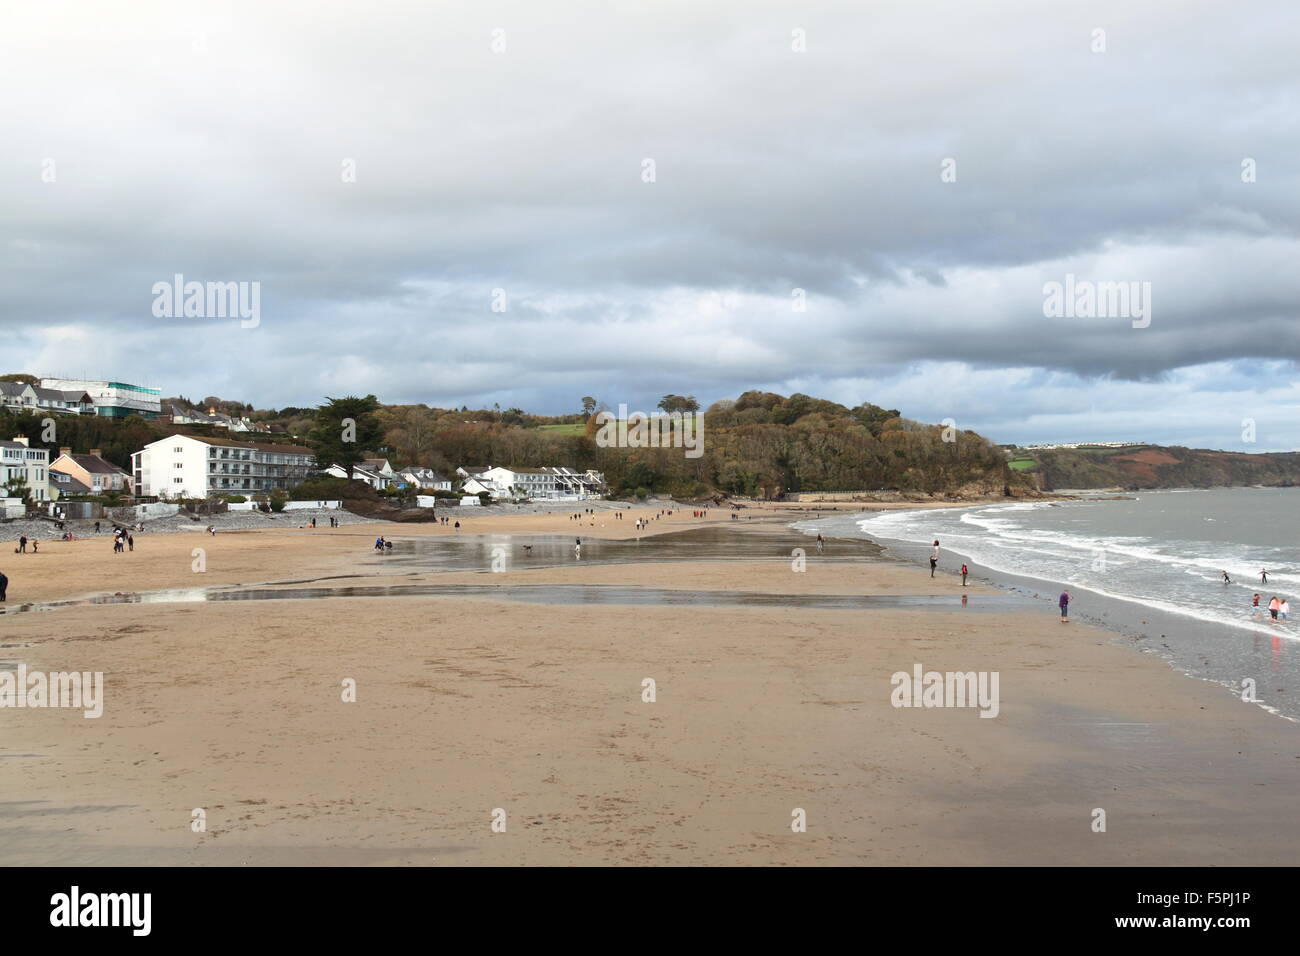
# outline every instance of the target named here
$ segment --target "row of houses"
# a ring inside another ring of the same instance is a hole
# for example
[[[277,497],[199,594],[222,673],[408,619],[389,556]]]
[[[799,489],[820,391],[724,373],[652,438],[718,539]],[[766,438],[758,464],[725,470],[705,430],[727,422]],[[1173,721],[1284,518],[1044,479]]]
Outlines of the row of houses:
[[[474,495],[486,493],[494,500],[581,500],[600,496],[606,490],[603,475],[595,471],[578,472],[570,468],[560,467],[527,468],[499,467],[459,467],[456,472],[463,478],[462,491]]]
[[[21,484],[35,503],[77,496],[115,492],[136,497],[197,498],[228,494],[249,495],[291,490],[312,475],[317,467],[314,451],[304,446],[176,434],[151,443],[132,455],[130,472],[103,459],[98,448],[79,454],[64,446],[52,462],[48,449],[32,447],[24,436],[0,443],[0,482],[10,487],[9,496]],[[580,472],[567,468],[460,467],[454,480],[422,465],[394,469],[387,459],[369,459],[352,468],[352,477],[380,490],[407,489],[419,492],[458,491],[467,496],[486,494],[493,500],[579,500],[598,497],[606,490],[602,474],[592,471]],[[324,470],[327,474],[345,478],[348,469],[335,463]]]
[[[117,382],[78,379],[42,378],[39,385],[20,382],[0,382],[0,405],[10,410],[42,414],[97,415],[103,417],[119,418],[134,414],[151,419],[159,417],[162,393],[156,388]]]
[[[75,495],[98,494],[113,491],[132,494],[130,475],[101,457],[99,448],[84,454],[74,454],[70,448],[60,448],[58,457],[50,462],[48,449],[31,447],[26,437],[19,436],[12,440],[0,441],[0,483],[12,490],[3,495],[8,498],[19,486],[27,488],[33,501],[44,502]]]
[[[270,433],[272,429],[265,423],[255,422],[245,417],[234,417],[217,411],[210,407],[206,413],[196,410],[188,410],[172,405],[166,408],[160,418],[175,425],[203,424],[225,429],[237,433]]]

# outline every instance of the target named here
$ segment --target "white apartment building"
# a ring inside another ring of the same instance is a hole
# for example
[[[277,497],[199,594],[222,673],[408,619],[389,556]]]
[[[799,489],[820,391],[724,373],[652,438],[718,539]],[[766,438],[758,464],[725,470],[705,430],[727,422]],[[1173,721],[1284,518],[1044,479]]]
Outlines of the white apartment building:
[[[487,490],[494,499],[520,498],[535,499],[576,500],[598,497],[603,491],[603,476],[593,471],[582,473],[564,467],[523,468],[491,467],[483,470],[467,469],[475,474],[465,482],[465,490],[475,493],[480,490]]]
[[[48,449],[31,448],[26,436],[17,436],[11,441],[0,441],[0,484],[23,481],[29,491],[31,501],[51,501],[48,471]]]
[[[287,490],[301,484],[314,469],[314,451],[301,446],[237,442],[229,439],[177,435],[148,444],[131,458],[137,496],[208,498],[217,494],[252,494],[276,489]]]

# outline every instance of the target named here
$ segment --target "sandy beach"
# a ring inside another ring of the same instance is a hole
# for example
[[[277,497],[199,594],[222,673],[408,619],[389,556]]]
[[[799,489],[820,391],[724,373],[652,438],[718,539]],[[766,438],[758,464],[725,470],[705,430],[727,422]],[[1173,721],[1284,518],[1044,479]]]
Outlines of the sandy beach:
[[[435,525],[385,525],[137,536],[135,552],[115,556],[107,539],[43,543],[39,556],[3,554],[10,599],[0,622],[0,668],[104,672],[104,715],[91,720],[75,709],[4,709],[0,783],[0,850],[8,864],[605,865],[633,864],[864,865],[1288,865],[1298,859],[1300,751],[1295,726],[1080,624],[1060,625],[1052,609],[999,611],[994,591],[860,554],[833,540],[823,556],[806,540],[806,571],[795,572],[790,554],[756,557],[753,539],[768,535],[784,549],[787,524],[809,509],[783,505],[693,518],[689,506],[651,523],[653,536],[706,527],[738,540],[737,555],[528,568],[523,536],[583,536],[592,560],[604,541],[629,543],[648,506],[573,520],[563,514],[466,515],[461,532]],[[14,612],[17,606],[98,595],[311,581],[318,588],[431,583],[481,587],[474,596],[139,603]],[[892,707],[891,674],[923,670],[998,673],[1001,703],[993,720],[973,708]],[[428,572],[372,553],[377,534],[414,548],[444,536],[507,542],[509,570]],[[763,606],[528,603],[506,593],[519,586],[743,593],[774,602]],[[780,595],[934,596],[943,606],[842,609],[781,606]],[[341,700],[345,680],[356,681],[356,702]],[[1105,810],[1106,832],[1093,832],[1094,810]],[[796,809],[806,814],[806,832],[791,831]],[[495,809],[504,810],[505,832],[492,831]],[[655,701],[642,700],[645,679],[654,680]],[[204,810],[206,830],[193,830],[194,810]]]

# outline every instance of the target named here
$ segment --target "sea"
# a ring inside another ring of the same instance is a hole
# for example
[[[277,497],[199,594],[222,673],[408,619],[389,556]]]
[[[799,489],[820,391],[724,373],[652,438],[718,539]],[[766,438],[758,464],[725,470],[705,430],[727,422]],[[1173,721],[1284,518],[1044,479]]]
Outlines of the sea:
[[[1064,586],[1072,593],[1071,617],[1112,630],[1141,649],[1161,655],[1187,675],[1216,682],[1238,697],[1248,692],[1264,709],[1300,721],[1300,490],[1290,487],[1138,492],[1120,496],[1084,495],[1078,500],[998,503],[948,509],[907,510],[827,517],[797,523],[797,530],[840,538],[866,538],[884,546],[887,555],[927,565],[931,541],[940,540],[940,571],[953,572],[966,562],[978,580],[1042,599],[1045,613],[1056,614],[1056,598]],[[1274,595],[1292,604],[1291,619],[1273,623],[1265,607]],[[1251,612],[1252,596],[1261,596],[1261,614]]]

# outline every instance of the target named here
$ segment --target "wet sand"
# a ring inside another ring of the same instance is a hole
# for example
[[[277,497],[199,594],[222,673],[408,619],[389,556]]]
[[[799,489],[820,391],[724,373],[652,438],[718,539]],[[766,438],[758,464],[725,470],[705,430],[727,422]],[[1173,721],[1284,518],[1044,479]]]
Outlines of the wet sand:
[[[421,568],[419,542],[455,532],[411,525],[139,537],[134,554],[112,555],[110,541],[50,543],[38,557],[4,555],[12,599],[50,601],[107,592],[314,580],[313,587],[431,584],[474,587],[474,595],[83,606],[0,616],[0,668],[104,671],[106,711],[98,720],[62,709],[0,711],[0,853],[8,864],[419,865],[649,864],[896,865],[1295,864],[1300,750],[1294,726],[1078,624],[1061,626],[1050,612],[961,609],[958,581],[830,546],[822,556],[806,538],[806,571],[793,570],[786,511],[739,523],[719,508],[704,522],[686,512],[652,526],[654,532],[711,525],[738,535],[735,556],[670,559],[526,567],[521,538],[505,538],[511,565],[504,572]],[[566,603],[583,588],[926,598],[954,605],[860,608]],[[890,675],[919,663],[927,670],[998,671],[1001,712],[990,720],[971,708],[893,708]],[[558,515],[476,519],[481,534],[566,536],[580,524]],[[564,587],[559,604],[494,599],[491,588]],[[635,538],[633,510],[619,527],[582,528],[593,561],[602,540]],[[411,560],[387,561],[369,550],[380,532],[410,546]],[[807,811],[807,833],[790,831],[794,808]],[[1107,833],[1092,832],[1093,808],[1107,811]],[[206,572],[193,572],[191,548],[205,547]],[[493,808],[506,810],[506,833],[491,832]],[[192,832],[192,809],[206,810],[207,832]],[[356,680],[356,703],[340,700],[343,679]],[[642,702],[643,679],[656,681],[656,702]],[[968,587],[971,605],[994,595]]]

